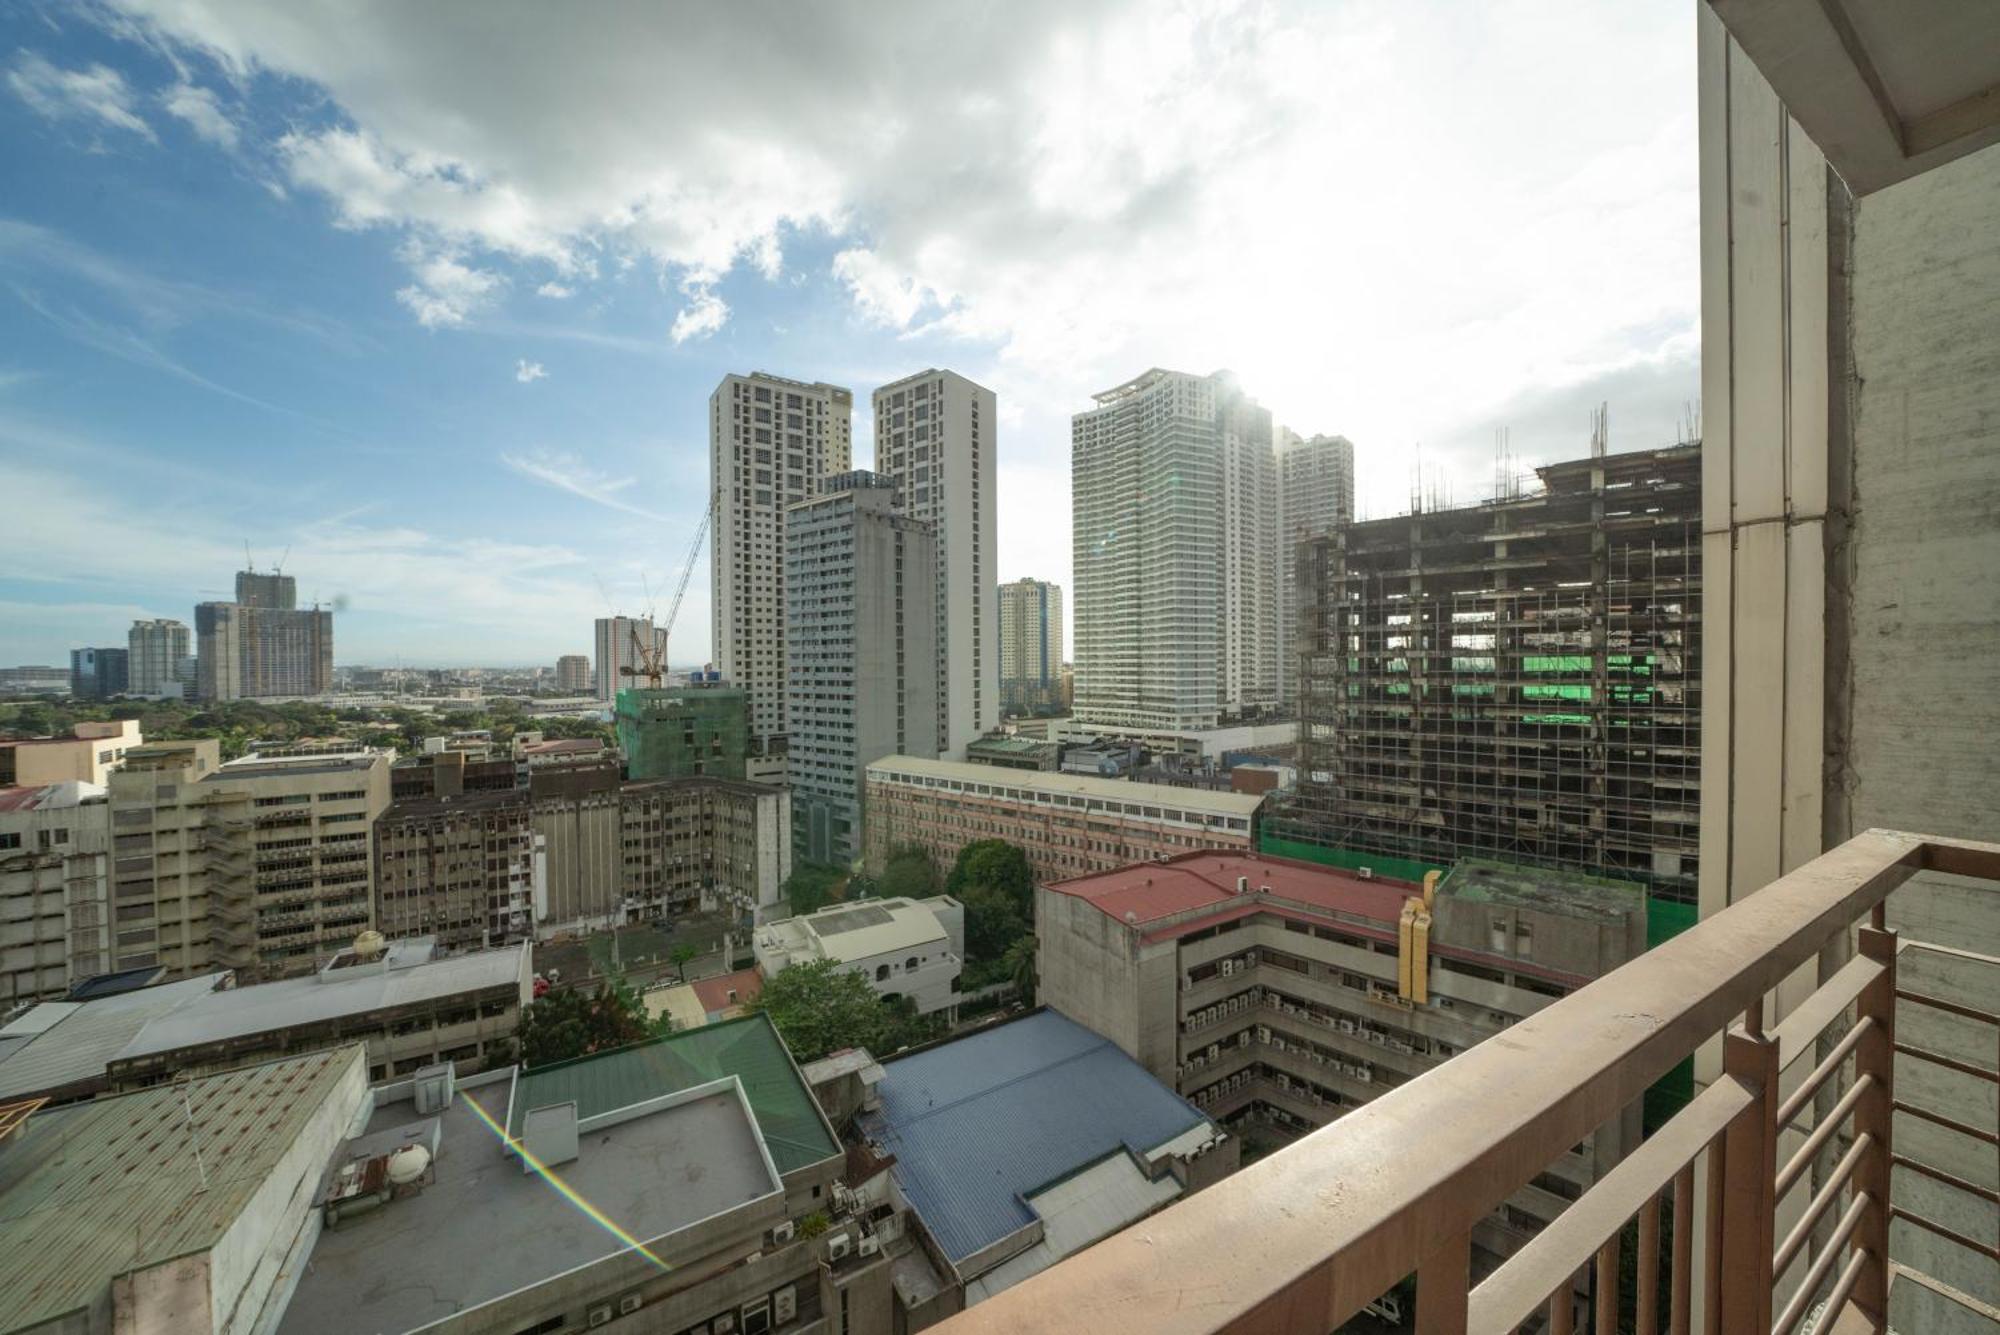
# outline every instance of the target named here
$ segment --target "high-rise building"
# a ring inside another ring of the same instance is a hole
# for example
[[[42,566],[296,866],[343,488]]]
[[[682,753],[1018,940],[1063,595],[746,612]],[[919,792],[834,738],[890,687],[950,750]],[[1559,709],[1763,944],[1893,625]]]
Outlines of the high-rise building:
[[[1004,709],[1020,713],[1060,707],[1064,630],[1061,586],[1025,577],[1000,587],[999,605],[1001,702]]]
[[[874,391],[875,471],[893,481],[902,513],[933,526],[938,542],[937,569],[939,754],[962,758],[965,745],[996,726],[1000,709],[996,550],[996,395],[955,372],[929,369]]]
[[[1277,579],[1279,591],[1279,693],[1283,704],[1295,705],[1298,693],[1300,640],[1298,632],[1301,596],[1298,574],[1298,542],[1327,532],[1354,517],[1354,459],[1352,443],[1342,436],[1316,435],[1306,440],[1288,429],[1277,429],[1276,463],[1278,480],[1278,530]]]
[[[130,693],[142,696],[178,695],[193,684],[194,667],[190,631],[186,624],[174,619],[134,620],[128,634],[128,664]]]
[[[84,648],[71,651],[71,695],[80,699],[104,699],[126,693],[129,688],[129,657],[126,648]]]
[[[236,572],[235,580],[236,602],[242,606],[274,610],[296,610],[296,578],[276,572],[265,574],[250,570]]]
[[[842,865],[860,856],[863,774],[869,762],[890,754],[937,755],[936,532],[932,525],[897,512],[894,481],[877,473],[855,472],[826,479],[820,495],[792,506],[786,519],[786,641],[790,747],[788,766],[794,804],[793,835],[801,856]]]
[[[710,398],[712,649],[716,668],[747,693],[752,756],[764,760],[782,754],[787,723],[785,692],[785,528],[787,507],[817,494],[822,479],[852,467],[852,393],[838,386],[790,380],[761,373],[725,376]],[[770,773],[770,765],[757,765],[758,773]]]
[[[556,689],[563,693],[581,693],[592,689],[591,660],[588,656],[571,654],[559,657],[556,664]]]
[[[297,609],[294,576],[238,571],[236,603],[203,602],[196,607],[196,694],[207,700],[321,695],[332,689],[333,639],[332,612],[318,607]]]
[[[546,864],[533,828],[530,795],[526,789],[393,802],[375,822],[376,928],[388,937],[435,936],[440,949],[457,952],[528,939],[532,933],[536,900],[546,898]]]
[[[1163,728],[1203,727],[1277,701],[1276,485],[1269,412],[1247,396],[1228,373],[1200,376],[1157,369],[1095,396],[1098,407],[1074,416],[1072,441],[1075,597],[1075,710],[1078,720],[1116,726]]]
[[[0,787],[0,1015],[25,1002],[62,998],[72,984],[106,971],[112,918],[108,902],[109,823],[103,787],[71,780],[32,787]]]
[[[642,668],[641,648],[652,647],[664,661],[666,651],[666,633],[655,626],[650,618],[635,618],[616,615],[595,620],[594,692],[597,698],[608,703],[614,701],[619,690],[627,686],[644,683],[634,674]]]

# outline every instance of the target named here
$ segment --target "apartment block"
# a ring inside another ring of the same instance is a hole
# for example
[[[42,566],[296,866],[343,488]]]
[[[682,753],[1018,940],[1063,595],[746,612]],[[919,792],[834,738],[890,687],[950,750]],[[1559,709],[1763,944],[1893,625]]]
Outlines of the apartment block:
[[[555,666],[556,688],[558,692],[566,694],[578,694],[592,690],[593,682],[590,658],[584,655],[560,655]]]
[[[1061,587],[1052,583],[1025,578],[1000,587],[1000,684],[1002,707],[1012,714],[1063,708],[1061,675],[1064,659],[1063,595]]]
[[[595,651],[593,684],[596,698],[607,703],[614,701],[620,689],[644,683],[637,674],[642,668],[641,651],[652,650],[664,661],[667,635],[648,618],[610,616],[595,621]]]
[[[794,802],[793,833],[800,855],[818,862],[848,863],[861,855],[864,770],[869,763],[888,754],[936,755],[937,745],[936,535],[932,525],[897,512],[895,484],[879,473],[855,472],[828,479],[820,495],[790,507],[786,533],[786,645],[790,747],[788,767]]]
[[[1016,770],[896,755],[872,762],[866,769],[866,851],[868,865],[879,872],[893,848],[912,843],[930,850],[938,865],[951,865],[965,844],[994,837],[1021,847],[1037,879],[1052,880],[1108,870],[1141,860],[1183,855],[1197,849],[1252,850],[1264,797],[1252,794],[1157,788],[1124,781],[1064,773]]]
[[[129,688],[129,655],[126,648],[77,648],[71,651],[70,692],[73,698],[102,700],[125,694]]]
[[[195,666],[190,630],[185,623],[170,619],[135,620],[128,632],[129,690],[132,695],[155,697],[180,695],[193,689]]]
[[[786,728],[786,602],[785,535],[788,507],[818,494],[822,480],[852,468],[852,395],[849,389],[761,374],[724,376],[709,400],[711,526],[712,645],[717,669],[748,693],[752,750],[760,759],[783,755]]]
[[[1354,518],[1354,446],[1345,436],[1317,434],[1307,439],[1280,427],[1275,435],[1278,496],[1279,680],[1281,702],[1290,707],[1297,703],[1301,648],[1300,619],[1304,595],[1300,585],[1296,548],[1300,540],[1329,533]]]
[[[1697,444],[1584,458],[1540,468],[1538,488],[1479,505],[1348,525],[1299,545],[1299,577],[1305,592],[1300,774],[1295,796],[1266,823],[1272,837],[1343,860],[1392,858],[1433,867],[1480,855],[1637,881],[1663,899],[1693,904],[1697,882],[1701,739],[1701,455]]]
[[[0,739],[0,787],[35,787],[74,782],[103,787],[110,773],[120,767],[131,750],[143,744],[143,736],[137,719],[73,723],[70,737]]]
[[[1075,714],[1083,722],[1169,729],[1214,726],[1220,719],[1277,703],[1277,499],[1270,416],[1224,372],[1204,377],[1155,369],[1095,397],[1097,406],[1073,418],[1072,454],[1075,603]]]
[[[996,395],[957,373],[932,368],[880,388],[872,395],[876,471],[892,481],[902,513],[930,525],[936,538],[938,754],[962,759],[966,745],[998,724],[1000,635],[997,595]]]
[[[375,928],[389,938],[432,937],[445,952],[476,950],[532,936],[536,901],[546,899],[546,863],[536,839],[528,790],[513,790],[392,802],[374,822]]]
[[[108,970],[108,814],[103,788],[72,781],[36,787],[0,788],[0,1016],[22,1002],[61,998],[74,983]]]
[[[1637,885],[1468,860],[1427,886],[1252,854],[1202,852],[1042,885],[1037,889],[1038,999],[1106,1037],[1224,1126],[1241,1133],[1255,1126],[1283,1140],[1319,1127],[1434,1068],[1644,952],[1646,945],[1645,895]],[[1613,1165],[1640,1134],[1637,1104],[1557,1161],[1473,1231],[1476,1246],[1493,1257],[1509,1256]]]
[[[303,697],[327,693],[332,687],[333,631],[331,610],[296,607],[296,582],[293,576],[242,571],[236,575],[236,603],[206,602],[196,606],[196,693],[205,700]]]

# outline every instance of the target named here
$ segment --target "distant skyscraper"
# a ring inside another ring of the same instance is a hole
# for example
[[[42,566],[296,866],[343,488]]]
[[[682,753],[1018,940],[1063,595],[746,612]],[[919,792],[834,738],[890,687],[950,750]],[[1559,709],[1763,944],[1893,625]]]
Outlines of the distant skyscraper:
[[[938,754],[962,759],[965,746],[997,725],[1000,704],[996,550],[996,396],[955,372],[930,369],[878,389],[872,396],[877,471],[894,481],[901,512],[932,525],[938,537]]]
[[[332,686],[333,639],[332,612],[318,608],[297,609],[294,577],[243,571],[237,573],[238,600],[234,603],[204,603],[196,606],[197,694],[206,700],[303,697],[326,693]]]
[[[937,755],[936,532],[930,524],[897,513],[893,480],[879,474],[855,472],[824,480],[819,495],[791,507],[786,526],[788,769],[793,801],[792,832],[799,855],[818,861],[846,865],[861,852],[861,802],[866,765],[891,753],[933,758]]]
[[[556,687],[559,692],[578,693],[592,689],[591,660],[585,655],[562,655],[556,662]]]
[[[210,701],[232,700],[243,697],[243,623],[249,611],[236,603],[206,602],[195,607],[196,663],[196,693],[199,698]]]
[[[277,573],[261,574],[252,570],[238,571],[235,578],[236,601],[240,606],[279,610],[296,610],[296,577]]]
[[[663,658],[666,650],[666,633],[655,627],[651,619],[615,616],[596,620],[594,689],[596,698],[612,703],[622,687],[647,684],[623,669],[642,667],[638,650],[641,646],[655,645]]]
[[[1316,435],[1308,440],[1280,427],[1277,445],[1279,546],[1277,572],[1279,592],[1280,696],[1287,705],[1296,704],[1298,689],[1298,617],[1303,602],[1297,579],[1297,545],[1300,539],[1323,534],[1354,517],[1354,456],[1352,443],[1343,436]]]
[[[1225,373],[1202,377],[1156,369],[1095,397],[1098,406],[1073,418],[1073,531],[1075,586],[1075,714],[1080,721],[1139,728],[1198,728],[1250,707],[1274,704],[1277,698],[1276,488],[1269,415]]]
[[[852,394],[847,388],[795,381],[761,373],[725,376],[710,398],[710,480],[714,510],[711,532],[712,648],[715,663],[726,679],[748,691],[752,756],[778,752],[786,727],[784,626],[786,603],[784,567],[786,507],[816,495],[821,478],[849,470],[852,456]]]
[[[1064,630],[1061,586],[1027,578],[999,587],[1000,684],[1003,707],[1020,712],[1060,706]]]
[[[191,688],[194,668],[189,627],[177,619],[135,620],[128,632],[129,688],[134,695],[155,696],[178,694],[186,687]]]
[[[71,651],[71,694],[76,698],[103,699],[129,691],[129,666],[128,651],[123,648],[84,648]]]

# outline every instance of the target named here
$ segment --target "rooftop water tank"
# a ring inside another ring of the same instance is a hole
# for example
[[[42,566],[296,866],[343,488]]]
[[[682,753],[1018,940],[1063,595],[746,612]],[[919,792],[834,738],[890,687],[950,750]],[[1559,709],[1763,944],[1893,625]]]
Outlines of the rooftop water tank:
[[[389,1155],[386,1170],[389,1181],[395,1186],[407,1185],[420,1179],[426,1171],[431,1161],[430,1151],[421,1145],[412,1144],[403,1146]]]

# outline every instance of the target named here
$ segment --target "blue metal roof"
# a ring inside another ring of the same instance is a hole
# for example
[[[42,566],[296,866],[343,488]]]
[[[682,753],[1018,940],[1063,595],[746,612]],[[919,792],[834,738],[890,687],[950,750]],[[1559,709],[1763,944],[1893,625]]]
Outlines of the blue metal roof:
[[[1204,1122],[1207,1118],[1109,1041],[1051,1009],[883,1064],[882,1111],[863,1116],[862,1129],[897,1162],[892,1172],[939,1245],[955,1264],[1033,1221],[1024,1197],[1122,1148],[1141,1155]]]

